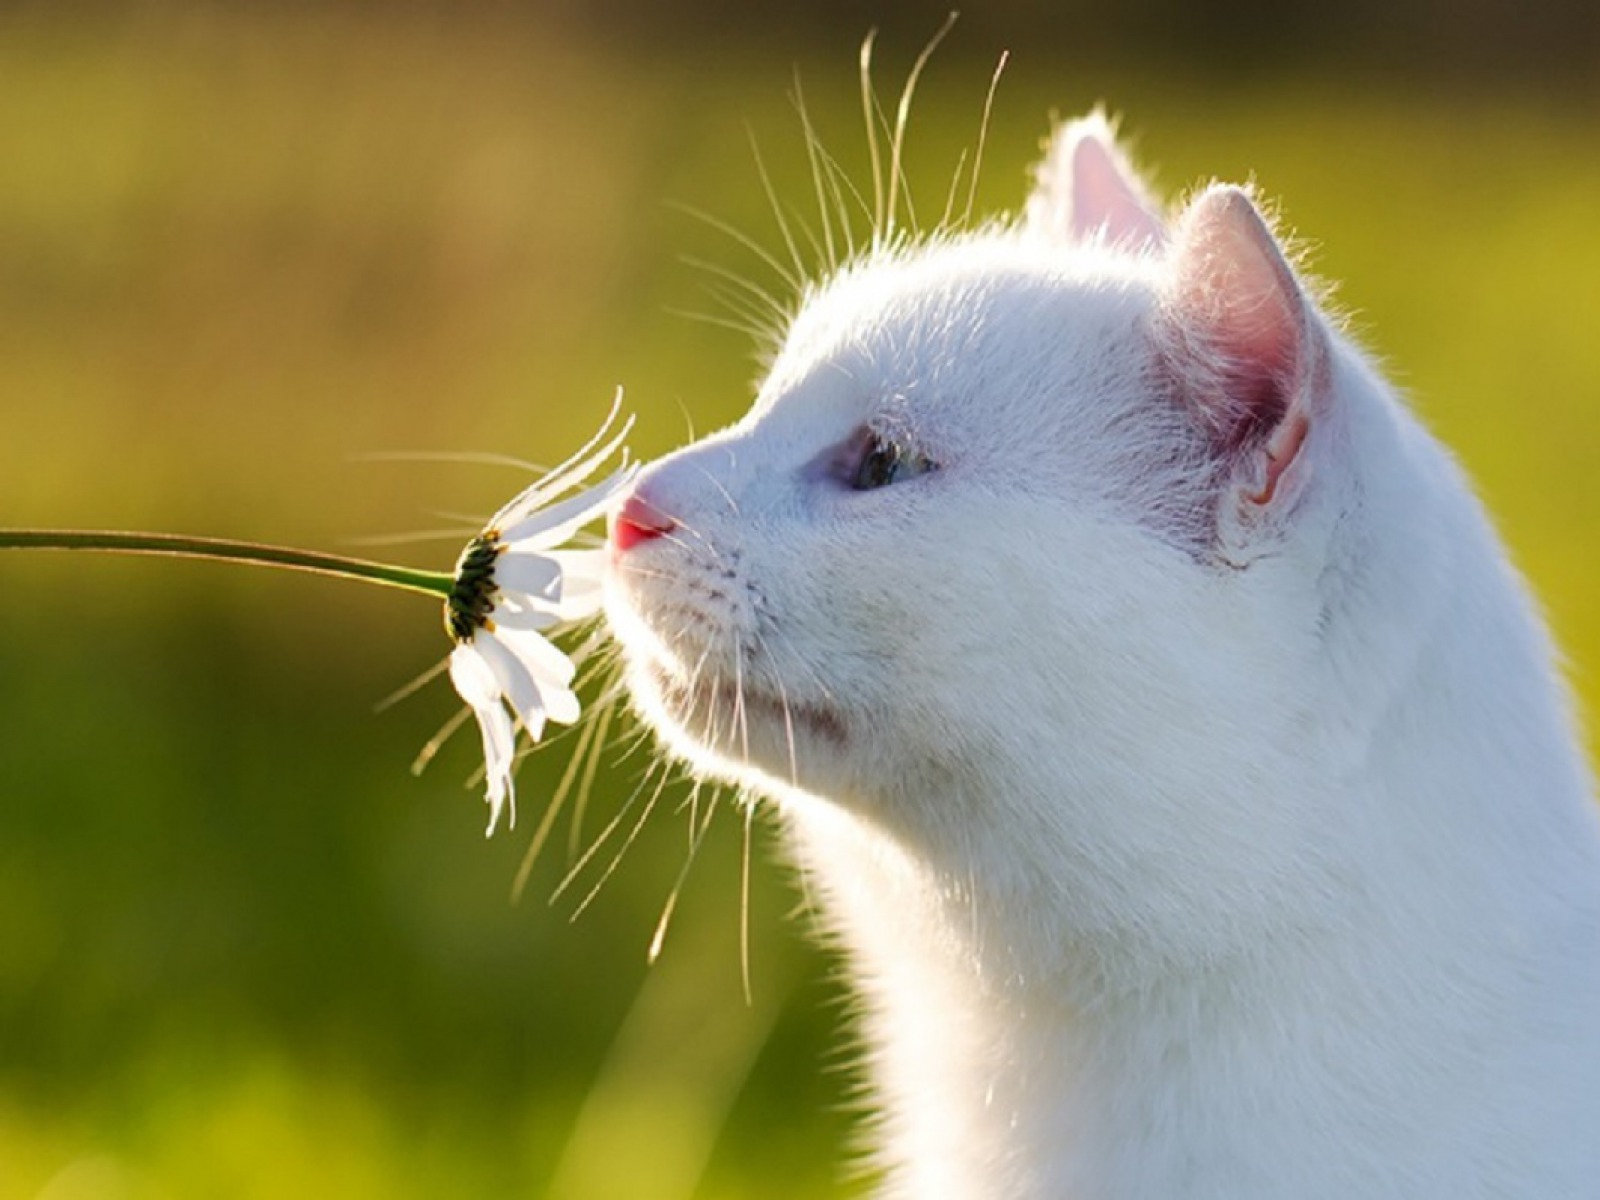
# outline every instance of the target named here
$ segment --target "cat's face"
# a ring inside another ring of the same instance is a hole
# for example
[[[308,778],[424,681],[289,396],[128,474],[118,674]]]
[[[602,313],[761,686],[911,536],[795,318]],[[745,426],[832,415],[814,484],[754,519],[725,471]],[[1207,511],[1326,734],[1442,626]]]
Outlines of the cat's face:
[[[1266,618],[1227,562],[1242,523],[1274,515],[1296,489],[1301,433],[1287,440],[1278,432],[1298,411],[1300,300],[1264,229],[1238,193],[1214,195],[1210,211],[1187,217],[1172,245],[1135,191],[1086,193],[1081,177],[1064,185],[1077,213],[1050,210],[1046,182],[1022,226],[869,260],[820,288],[796,319],[750,413],[738,424],[650,466],[614,525],[607,614],[628,658],[631,691],[648,720],[697,768],[783,794],[787,783],[895,824],[969,819],[970,815],[917,811],[918,795],[972,791],[1013,762],[1081,745],[1089,790],[1095,763],[1139,756],[1153,722],[1178,743],[1209,738],[1206,695],[1237,639]],[[1243,271],[1218,256],[1249,251]],[[1238,316],[1218,293],[1238,290]]]
[[[1156,364],[1138,329],[1150,306],[1149,290],[1130,262],[1119,279],[1080,279],[1038,270],[1016,242],[966,245],[864,267],[819,294],[799,317],[750,414],[736,426],[654,464],[641,479],[635,495],[675,522],[673,529],[615,555],[612,621],[629,652],[635,693],[678,745],[729,764],[747,760],[765,774],[829,792],[872,787],[861,769],[902,771],[936,763],[964,741],[992,669],[1010,670],[1017,639],[1051,601],[1056,575],[1041,564],[1076,559],[1074,524],[1115,504],[1125,482],[1103,470],[1080,400],[1091,397],[1097,425],[1133,420]]]

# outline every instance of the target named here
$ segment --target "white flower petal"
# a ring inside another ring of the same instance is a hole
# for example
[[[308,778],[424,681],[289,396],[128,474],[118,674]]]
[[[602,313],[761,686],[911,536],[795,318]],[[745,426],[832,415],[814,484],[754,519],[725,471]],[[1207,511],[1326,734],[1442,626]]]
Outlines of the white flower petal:
[[[504,591],[539,598],[553,604],[558,600],[563,579],[562,564],[552,556],[542,553],[509,549],[500,554],[495,564],[493,576],[496,587]]]
[[[496,635],[481,634],[475,641],[522,726],[534,741],[542,734],[545,720],[545,707],[538,684],[529,667],[506,646]]]
[[[579,581],[586,583],[592,581],[596,587],[603,582],[607,568],[608,552],[603,548],[590,549],[558,549],[548,550],[543,553],[560,567],[564,582]]]
[[[498,526],[502,542],[515,549],[520,543],[532,542],[535,549],[554,547],[566,541],[579,529],[602,514],[635,473],[635,468],[631,465],[620,468],[600,484],[545,507],[534,510],[508,526]]]
[[[616,418],[621,396],[619,389],[606,420],[586,444],[564,462],[502,507],[490,521],[490,527],[503,530],[546,506],[556,497],[590,477],[596,469],[620,448],[632,428],[632,417],[628,419],[609,441],[601,444]]]
[[[532,597],[501,593],[498,597],[491,617],[496,629],[511,628],[529,630],[545,630],[560,623],[556,605]]]
[[[541,695],[546,706],[546,716],[551,723],[569,726],[576,723],[581,715],[581,706],[577,695],[568,688],[555,685],[541,686]]]
[[[569,658],[540,633],[532,629],[520,628],[508,621],[496,624],[495,638],[525,666],[541,689],[546,685],[567,686],[575,676],[575,667]]]
[[[485,762],[486,800],[490,810],[485,836],[493,835],[503,807],[509,809],[508,827],[514,827],[516,812],[513,774],[515,750],[515,729],[501,701],[501,694],[490,666],[480,653],[476,641],[471,644],[460,645],[451,654],[449,664],[452,682],[461,696],[471,707],[479,725]]]
[[[503,808],[507,813],[508,829],[514,829],[516,821],[516,798],[513,777],[515,757],[515,729],[503,706],[497,705],[487,710],[475,710],[481,733],[485,757],[486,799],[490,811],[484,836],[493,835]]]
[[[581,621],[598,613],[603,605],[603,578],[605,550],[581,550],[577,551],[549,551],[536,554],[508,552],[502,555],[496,571],[497,596],[494,618],[497,624],[514,612],[521,628],[546,628],[556,623]],[[553,571],[557,577],[553,585],[545,583]],[[530,560],[536,560],[541,564],[536,567]]]
[[[477,649],[477,638],[472,643],[460,644],[450,653],[448,665],[451,681],[461,698],[475,710],[488,708],[499,702],[501,691],[493,673]]]
[[[562,579],[556,613],[562,620],[571,621],[581,620],[600,611],[603,603],[603,588],[608,552],[602,549],[584,550],[550,551],[547,556],[556,561],[561,568]]]

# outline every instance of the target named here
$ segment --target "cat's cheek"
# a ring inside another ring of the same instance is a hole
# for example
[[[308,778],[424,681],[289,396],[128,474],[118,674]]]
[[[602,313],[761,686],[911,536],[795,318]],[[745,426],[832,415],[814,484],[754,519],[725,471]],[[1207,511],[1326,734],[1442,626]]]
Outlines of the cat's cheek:
[[[835,764],[848,755],[853,736],[851,723],[836,709],[787,695],[782,689],[764,690],[760,683],[703,670],[689,677],[647,622],[627,603],[618,601],[607,612],[626,659],[628,689],[637,715],[654,731],[665,750],[704,777],[770,790],[775,784],[820,789],[838,780]]]

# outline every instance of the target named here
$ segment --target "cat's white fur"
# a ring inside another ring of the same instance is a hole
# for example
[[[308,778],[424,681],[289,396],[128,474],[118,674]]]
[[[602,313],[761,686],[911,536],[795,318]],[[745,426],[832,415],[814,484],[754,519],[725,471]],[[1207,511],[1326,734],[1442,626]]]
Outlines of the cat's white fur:
[[[614,554],[607,603],[639,709],[692,767],[770,797],[861,991],[888,1197],[1100,1200],[1539,1197],[1600,1196],[1600,841],[1590,784],[1544,629],[1460,471],[1310,297],[1247,191],[1213,185],[1166,223],[1098,116],[1059,129],[1023,218],[1012,224],[872,254],[808,296],[747,418],[647,469],[633,505],[673,528]],[[936,467],[866,491],[849,487],[867,425]]]

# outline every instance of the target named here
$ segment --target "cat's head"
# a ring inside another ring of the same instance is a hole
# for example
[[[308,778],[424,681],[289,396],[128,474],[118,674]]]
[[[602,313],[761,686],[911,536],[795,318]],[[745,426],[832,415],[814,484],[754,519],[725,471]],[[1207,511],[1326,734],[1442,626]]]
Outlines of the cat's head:
[[[1314,633],[1318,523],[1306,520],[1336,423],[1327,410],[1332,338],[1247,190],[1214,185],[1166,221],[1098,115],[1058,129],[1024,214],[1015,223],[871,254],[817,287],[799,311],[747,417],[647,468],[613,526],[608,614],[627,657],[631,690],[647,720],[698,769],[781,795],[820,796],[914,840],[950,847],[978,822],[1009,823],[1021,837],[1055,837],[1089,812],[1008,812],[992,792],[1039,791],[1042,771],[1067,795],[1106,795],[1131,774],[1148,775],[1153,825],[1198,770],[1233,788],[1239,769],[1269,773],[1280,728],[1305,718],[1293,693],[1297,657]]]

